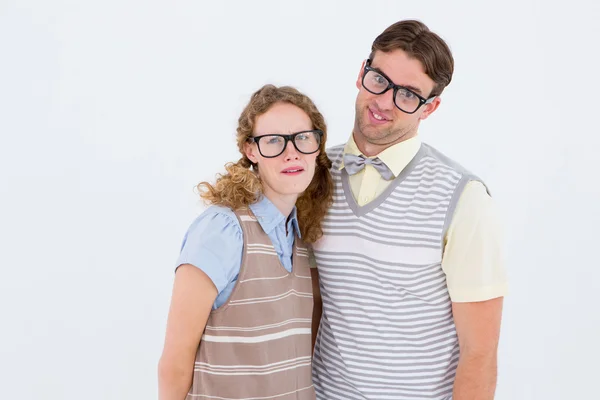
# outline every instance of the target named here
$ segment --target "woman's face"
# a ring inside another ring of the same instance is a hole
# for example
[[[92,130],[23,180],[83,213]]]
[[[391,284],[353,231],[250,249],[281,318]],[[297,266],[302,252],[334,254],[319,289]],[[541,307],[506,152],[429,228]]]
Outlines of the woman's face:
[[[309,185],[313,178],[315,172],[317,152],[310,154],[303,154],[296,149],[292,141],[288,141],[282,154],[272,158],[264,157],[259,150],[256,143],[246,143],[245,148],[246,155],[253,163],[257,163],[260,177],[262,182],[264,194],[271,200],[282,199],[294,202]],[[312,130],[313,126],[309,116],[300,108],[289,103],[276,103],[265,113],[257,117],[255,123],[253,137],[272,134],[290,135],[299,132]],[[266,137],[258,140],[263,154],[269,155],[269,145],[273,150],[279,138],[270,138]],[[311,140],[310,133],[297,139],[297,143],[301,140]]]

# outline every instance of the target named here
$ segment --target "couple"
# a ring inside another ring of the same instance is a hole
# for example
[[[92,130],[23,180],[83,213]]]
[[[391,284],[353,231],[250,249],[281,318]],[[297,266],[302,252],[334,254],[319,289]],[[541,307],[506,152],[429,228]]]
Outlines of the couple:
[[[371,54],[361,67],[356,84],[358,89],[353,132],[346,144],[326,150],[326,126],[323,117],[309,98],[292,88],[268,85],[255,92],[239,119],[237,142],[242,157],[212,184],[200,183],[201,196],[213,205],[194,221],[185,237],[177,267],[164,347],[159,366],[160,400],[223,399],[493,399],[496,382],[496,356],[506,283],[502,264],[497,213],[482,181],[418,139],[418,125],[440,106],[440,95],[453,76],[453,58],[446,43],[419,21],[400,21],[387,28],[373,43]]]

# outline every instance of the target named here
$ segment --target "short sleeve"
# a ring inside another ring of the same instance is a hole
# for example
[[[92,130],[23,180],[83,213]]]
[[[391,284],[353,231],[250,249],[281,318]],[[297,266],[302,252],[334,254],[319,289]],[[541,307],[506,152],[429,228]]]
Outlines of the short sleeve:
[[[177,267],[183,264],[190,264],[202,270],[212,281],[220,294],[232,282],[237,278],[241,265],[243,242],[242,230],[235,215],[230,209],[213,206],[208,209],[191,224],[184,238],[177,263]]]
[[[505,296],[507,292],[507,281],[504,264],[503,253],[503,233],[500,215],[494,202],[481,182],[471,181],[466,186],[460,197],[451,222],[445,238],[445,244],[442,265],[445,274],[450,297],[453,302],[472,302],[483,301]]]

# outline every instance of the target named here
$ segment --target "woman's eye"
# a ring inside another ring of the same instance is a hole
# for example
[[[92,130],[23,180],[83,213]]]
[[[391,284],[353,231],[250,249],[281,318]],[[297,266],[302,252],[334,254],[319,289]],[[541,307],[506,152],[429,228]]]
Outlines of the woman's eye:
[[[280,142],[281,142],[282,138],[277,136],[273,136],[271,137],[267,137],[266,143],[269,144],[276,144]]]

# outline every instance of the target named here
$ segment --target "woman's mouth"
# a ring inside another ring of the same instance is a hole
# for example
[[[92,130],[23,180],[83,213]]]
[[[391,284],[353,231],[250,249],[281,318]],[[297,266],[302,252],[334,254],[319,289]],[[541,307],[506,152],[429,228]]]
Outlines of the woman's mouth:
[[[288,175],[297,175],[305,171],[304,170],[302,167],[290,167],[283,170],[282,173]]]

